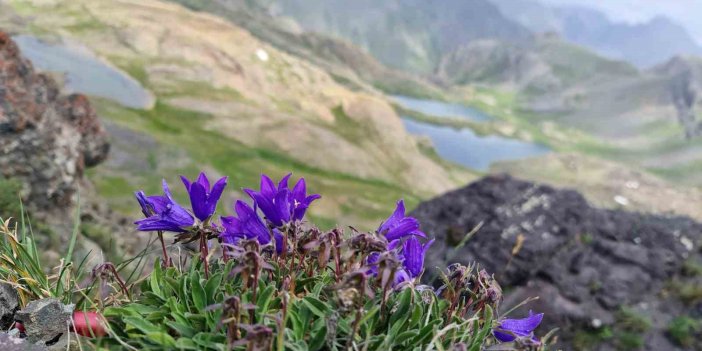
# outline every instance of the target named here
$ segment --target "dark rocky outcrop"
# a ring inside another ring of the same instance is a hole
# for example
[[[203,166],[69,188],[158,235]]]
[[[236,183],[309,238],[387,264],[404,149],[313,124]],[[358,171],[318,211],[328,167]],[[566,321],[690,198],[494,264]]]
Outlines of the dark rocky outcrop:
[[[0,175],[6,178],[14,178],[22,181],[27,202],[39,209],[53,209],[70,205],[86,167],[94,166],[106,158],[109,148],[107,136],[87,98],[81,94],[63,95],[55,81],[47,75],[35,72],[31,63],[22,57],[17,46],[6,33],[0,32]]]
[[[425,232],[437,239],[427,257],[428,277],[435,276],[434,267],[445,267],[447,262],[469,263],[475,261],[495,275],[506,290],[503,307],[509,308],[533,295],[541,298],[525,307],[547,313],[540,334],[559,326],[560,343],[566,349],[586,349],[609,350],[628,342],[648,350],[694,349],[702,345],[687,344],[666,336],[674,318],[702,318],[702,276],[700,246],[702,239],[702,224],[685,217],[667,217],[593,208],[575,191],[561,190],[500,175],[487,177],[466,187],[420,204],[412,214],[419,219]],[[465,246],[455,249],[466,233],[483,224]]]

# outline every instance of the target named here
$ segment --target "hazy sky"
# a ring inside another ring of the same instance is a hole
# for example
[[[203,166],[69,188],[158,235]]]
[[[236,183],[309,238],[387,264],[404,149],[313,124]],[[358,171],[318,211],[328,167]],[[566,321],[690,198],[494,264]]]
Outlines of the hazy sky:
[[[583,5],[598,8],[606,13],[614,20],[621,20],[629,22],[637,22],[644,21],[658,15],[665,15],[685,26],[692,35],[698,42],[702,43],[702,0],[542,0],[542,2],[556,4],[570,4]]]

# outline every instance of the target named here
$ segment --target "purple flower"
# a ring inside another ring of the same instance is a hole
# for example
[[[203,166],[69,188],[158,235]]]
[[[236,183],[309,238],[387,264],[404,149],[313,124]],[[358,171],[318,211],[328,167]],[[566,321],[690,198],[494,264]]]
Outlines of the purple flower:
[[[423,245],[422,245],[417,237],[413,235],[406,239],[403,245],[402,255],[403,259],[403,266],[411,278],[415,278],[419,276],[424,269],[424,259],[427,251],[434,241],[433,239]]]
[[[234,207],[237,217],[233,216],[221,217],[221,223],[225,230],[220,236],[224,242],[231,245],[236,245],[242,239],[251,239],[256,238],[260,244],[264,245],[270,243],[271,239],[271,235],[267,227],[256,212],[255,208],[251,208],[248,204],[238,199]]]
[[[368,271],[367,269],[366,274],[374,277],[378,275],[378,262],[380,257],[380,253],[378,252],[372,252],[367,256],[366,261],[366,266],[368,266]]]
[[[291,208],[293,211],[292,220],[302,220],[305,214],[307,209],[312,202],[322,197],[318,194],[312,194],[307,197],[306,187],[306,183],[304,178],[300,178],[293,188],[290,199],[291,203]],[[292,174],[288,174],[284,179],[287,184],[287,179]]]
[[[406,236],[413,235],[424,237],[427,236],[419,230],[419,221],[415,218],[405,216],[405,208],[403,200],[397,202],[395,212],[381,224],[378,230],[378,233],[385,236],[389,242]]]
[[[321,197],[315,193],[307,197],[305,179],[301,177],[291,191],[288,186],[288,181],[292,174],[289,174],[282,178],[276,187],[272,179],[263,173],[261,177],[260,190],[245,189],[245,191],[254,201],[264,214],[267,220],[277,227],[279,227],[288,222],[302,219],[307,209],[312,202]]]
[[[285,238],[283,234],[276,228],[273,229],[273,234],[275,242],[276,253],[279,255],[282,254],[284,247],[284,242]]]
[[[163,186],[164,196],[145,196],[143,191],[136,192],[135,194],[138,201],[146,218],[135,222],[139,231],[160,231],[185,232],[193,225],[195,220],[191,214],[176,202],[173,199],[167,184],[163,179]]]
[[[135,192],[135,196],[140,206],[145,217],[149,217],[154,214],[153,208],[152,207],[149,203],[149,201],[147,197],[144,192],[145,191],[139,191]]]
[[[227,183],[227,177],[223,177],[216,182],[212,188],[210,188],[210,184],[208,179],[204,172],[201,172],[198,178],[192,183],[185,177],[181,175],[181,179],[185,187],[189,194],[193,212],[198,219],[205,221],[214,214],[218,202]]]
[[[277,188],[269,177],[264,174],[261,176],[260,191],[255,191],[251,189],[243,189],[261,210],[265,216],[267,220],[276,226],[282,226],[284,222],[289,222],[291,213],[289,205],[289,191],[286,184],[282,183],[288,179],[286,178],[282,179]]]
[[[540,324],[543,318],[543,313],[538,314],[534,314],[530,310],[529,317],[521,319],[506,319],[502,320],[498,327],[493,329],[493,333],[496,339],[502,342],[511,342],[518,338],[530,338],[534,339],[533,332]]]
[[[396,288],[400,288],[403,286],[407,283],[411,281],[411,278],[405,269],[399,268],[395,273],[394,279],[393,282],[393,288],[398,289]]]

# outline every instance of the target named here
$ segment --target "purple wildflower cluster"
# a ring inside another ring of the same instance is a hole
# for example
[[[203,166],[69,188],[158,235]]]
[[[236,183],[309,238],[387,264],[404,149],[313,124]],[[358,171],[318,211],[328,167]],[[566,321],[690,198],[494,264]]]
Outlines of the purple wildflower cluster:
[[[218,203],[227,184],[227,177],[220,178],[212,186],[204,173],[200,173],[194,181],[180,176],[190,200],[191,212],[175,201],[165,180],[162,184],[164,194],[148,196],[142,191],[137,191],[135,195],[145,218],[135,222],[139,231],[154,231],[159,233],[163,247],[165,264],[169,262],[162,236],[163,231],[177,233],[176,242],[201,240],[202,259],[207,274],[207,240],[216,239],[222,244],[224,256],[245,242],[255,242],[262,247],[272,247],[271,254],[282,256],[292,249],[289,241],[297,238],[288,234],[300,226],[309,207],[320,195],[308,194],[304,178],[300,178],[291,189],[288,185],[291,174],[284,176],[277,184],[268,176],[262,174],[259,190],[243,189],[252,201],[236,200],[234,204],[235,216],[220,216],[218,223],[214,217]],[[426,290],[426,286],[415,285],[423,275],[425,257],[434,240],[427,240],[427,235],[420,230],[420,225],[417,219],[406,215],[405,203],[401,200],[396,203],[395,211],[381,224],[372,236],[359,235],[366,247],[370,247],[363,261],[364,268],[361,275],[380,278],[395,290],[410,287]],[[542,322],[543,314],[531,314],[525,319],[504,319],[492,330],[497,341],[539,344],[532,331]],[[479,284],[471,281],[459,270],[454,270],[455,286],[488,286],[485,300],[501,298],[499,286],[490,287],[492,279],[483,270],[484,276],[478,280]],[[309,248],[310,243],[318,246],[338,242],[331,238],[339,232],[333,231],[326,236],[321,236],[307,244],[294,247],[303,252]],[[435,291],[436,295],[448,294],[444,286]],[[327,247],[323,256],[328,257],[331,247]]]
[[[424,258],[427,251],[433,243],[434,239],[422,244],[419,238],[426,239],[426,235],[419,229],[420,225],[416,218],[406,216],[404,201],[401,200],[396,203],[396,208],[392,215],[383,222],[379,227],[377,231],[378,235],[384,237],[388,242],[387,251],[399,261],[403,265],[394,272],[393,287],[398,288],[415,280],[420,277],[424,270]],[[372,252],[367,259],[370,274],[377,276],[378,272],[378,262],[382,254],[381,252]]]

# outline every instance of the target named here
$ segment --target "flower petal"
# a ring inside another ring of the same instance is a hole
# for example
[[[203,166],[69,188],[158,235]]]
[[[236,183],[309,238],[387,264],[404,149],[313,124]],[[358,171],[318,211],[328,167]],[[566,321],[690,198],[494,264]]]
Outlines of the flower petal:
[[[196,217],[202,221],[204,221],[213,213],[209,213],[207,202],[207,197],[206,190],[203,185],[198,182],[191,184],[190,192],[189,192],[192,209]]]
[[[299,202],[301,202],[305,199],[306,195],[306,183],[304,179],[305,178],[300,178],[296,184],[295,185],[292,191],[292,198]]]
[[[181,175],[180,178],[185,187],[186,191],[190,192],[189,191],[191,186],[191,183],[185,176]]]
[[[203,172],[201,172],[198,177],[196,181],[198,183],[206,190],[206,193],[209,192],[210,188],[210,184],[208,179],[205,173]]]
[[[283,190],[288,190],[288,183],[289,179],[292,175],[292,173],[289,173],[281,179],[278,184],[278,191]]]
[[[526,336],[531,334],[539,325],[544,317],[543,313],[534,314],[531,312],[529,312],[529,317],[524,318],[520,319],[505,319],[500,322],[499,329],[510,331],[515,334],[521,336]]]
[[[405,217],[398,221],[395,226],[391,227],[385,234],[386,239],[391,241],[411,234],[419,229],[419,222],[415,218],[409,217]]]
[[[220,199],[224,189],[227,185],[228,177],[222,177],[215,183],[207,197],[208,207],[208,211],[212,215],[216,210],[217,204]]]
[[[291,212],[289,200],[289,190],[283,190],[279,191],[275,198],[275,204],[278,215],[282,222],[289,222],[290,220]]]
[[[263,174],[261,176],[260,189],[260,193],[264,196],[268,198],[272,198],[275,196],[276,190],[275,186],[272,180],[267,175]]]
[[[377,231],[381,234],[397,224],[398,221],[405,217],[405,208],[403,200],[399,200],[396,204],[396,208],[392,215],[385,220],[381,225]]]

